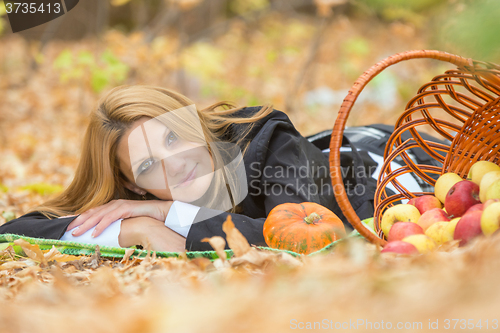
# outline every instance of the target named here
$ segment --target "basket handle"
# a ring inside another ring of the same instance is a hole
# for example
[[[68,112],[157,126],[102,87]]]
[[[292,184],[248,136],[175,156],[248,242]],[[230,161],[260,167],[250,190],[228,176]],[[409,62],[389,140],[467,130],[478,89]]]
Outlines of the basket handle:
[[[331,135],[329,160],[330,166],[330,171],[335,197],[344,215],[351,224],[358,232],[372,243],[384,246],[387,242],[375,235],[364,226],[352,207],[347,196],[344,186],[340,186],[336,187],[335,184],[343,184],[342,173],[340,167],[340,150],[343,135],[348,116],[357,98],[366,85],[377,75],[386,68],[390,66],[406,60],[421,58],[429,58],[452,63],[458,67],[473,66],[473,60],[444,52],[435,50],[414,50],[395,54],[377,63],[361,75],[355,82],[349,91],[341,106]]]

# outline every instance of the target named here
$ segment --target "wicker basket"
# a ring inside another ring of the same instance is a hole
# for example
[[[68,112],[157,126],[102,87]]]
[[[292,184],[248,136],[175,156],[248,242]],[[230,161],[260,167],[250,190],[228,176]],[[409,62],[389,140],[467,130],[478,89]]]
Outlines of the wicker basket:
[[[377,63],[359,77],[344,100],[334,126],[330,144],[330,168],[333,185],[343,183],[340,168],[340,150],[345,124],[354,103],[366,84],[385,68],[404,60],[420,58],[430,58],[449,62],[457,66],[457,69],[447,71],[443,74],[435,77],[431,81],[420,88],[417,95],[408,102],[405,110],[395,125],[395,130],[388,142],[384,155],[384,163],[379,177],[374,201],[375,207],[374,222],[378,237],[364,227],[351,205],[343,186],[336,186],[339,190],[334,192],[338,203],[349,222],[370,242],[384,246],[386,242],[380,227],[380,218],[385,209],[397,201],[431,193],[425,192],[411,193],[395,177],[412,172],[433,187],[436,180],[428,174],[442,174],[448,172],[454,172],[465,178],[471,165],[479,160],[486,160],[498,163],[500,158],[500,66],[492,63],[476,61],[439,51],[427,50],[419,50],[395,54]],[[442,168],[428,165],[416,165],[408,155],[407,149],[419,147],[443,164]],[[426,141],[418,134],[424,125],[433,129],[435,137],[441,137],[451,141],[450,145]],[[390,164],[398,155],[406,162],[406,166],[393,170]],[[386,186],[391,183],[400,193],[390,196],[386,193]],[[453,121],[440,119],[433,116],[448,113]],[[408,130],[413,137],[403,142],[401,134]]]

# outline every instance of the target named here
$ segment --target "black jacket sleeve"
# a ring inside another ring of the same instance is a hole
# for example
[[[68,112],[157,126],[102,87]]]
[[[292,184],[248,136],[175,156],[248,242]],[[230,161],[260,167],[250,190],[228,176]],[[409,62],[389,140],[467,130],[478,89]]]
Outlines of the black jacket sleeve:
[[[249,243],[259,246],[266,246],[263,234],[263,226],[267,216],[271,210],[279,204],[287,203],[315,202],[330,208],[333,196],[329,174],[328,161],[319,149],[314,146],[298,133],[286,116],[286,119],[268,121],[253,139],[244,158],[248,181],[249,193],[242,203],[243,213],[237,214],[211,210],[201,207],[187,236],[186,247],[188,251],[213,250],[209,244],[200,240],[206,237],[219,236],[226,238],[221,226],[230,214],[235,227],[248,239]]]
[[[226,239],[225,234],[222,229],[222,225],[226,220],[228,215],[231,215],[232,220],[236,228],[243,234],[250,244],[261,246],[267,246],[263,236],[263,226],[266,218],[250,218],[246,215],[223,212],[201,207],[186,238],[186,251],[209,251],[214,249],[206,242],[201,242],[202,239],[206,237],[220,236]],[[229,248],[226,241],[226,249],[230,249]]]
[[[76,216],[64,218],[49,219],[39,212],[31,212],[8,222],[0,226],[0,234],[9,233],[31,237],[50,239],[60,239],[64,234],[68,226],[76,217]]]

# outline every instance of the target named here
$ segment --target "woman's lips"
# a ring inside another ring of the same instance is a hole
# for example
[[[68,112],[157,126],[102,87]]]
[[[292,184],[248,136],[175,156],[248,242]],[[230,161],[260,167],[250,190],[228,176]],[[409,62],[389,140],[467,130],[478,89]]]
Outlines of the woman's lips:
[[[174,187],[182,187],[190,185],[195,178],[196,174],[195,172],[197,165],[197,163],[195,166],[187,176],[178,184]]]

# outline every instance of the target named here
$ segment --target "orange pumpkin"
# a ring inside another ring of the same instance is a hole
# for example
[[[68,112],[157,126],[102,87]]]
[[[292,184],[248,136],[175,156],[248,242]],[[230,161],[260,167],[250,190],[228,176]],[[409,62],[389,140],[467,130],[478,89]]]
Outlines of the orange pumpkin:
[[[291,203],[280,204],[272,209],[265,222],[263,228],[263,234],[266,242],[269,247],[274,248],[288,250],[302,254],[308,254],[319,250],[338,239],[346,236],[344,225],[341,220],[330,210],[316,203],[310,202],[304,202],[299,204]]]

